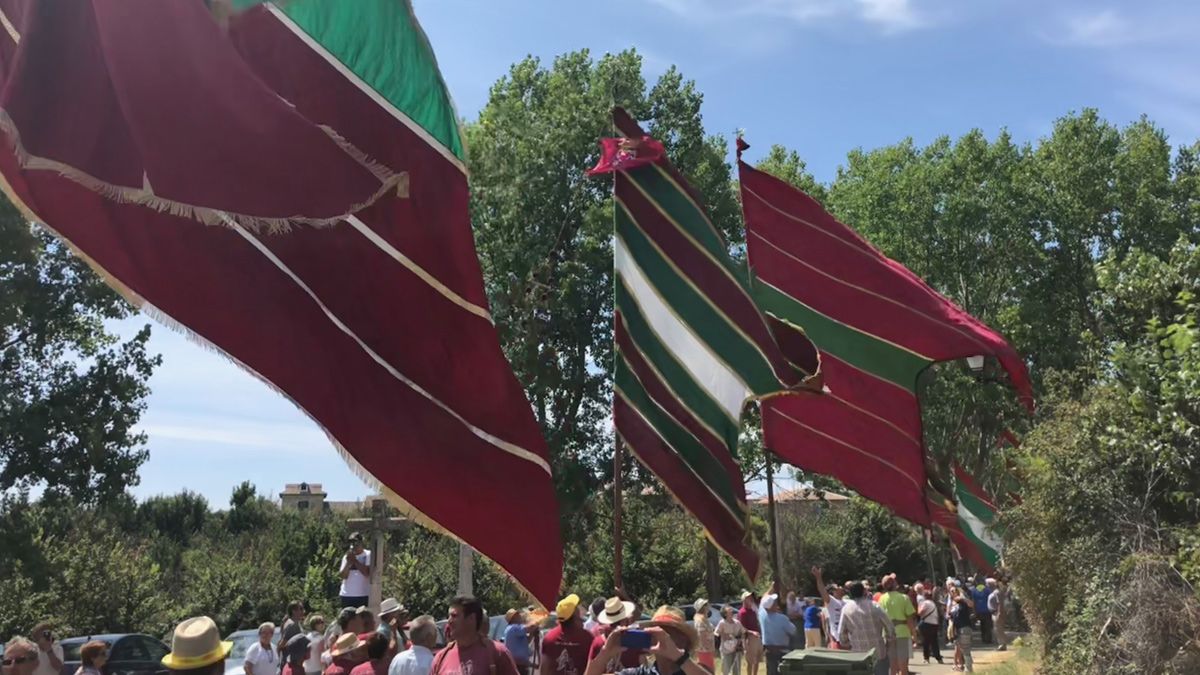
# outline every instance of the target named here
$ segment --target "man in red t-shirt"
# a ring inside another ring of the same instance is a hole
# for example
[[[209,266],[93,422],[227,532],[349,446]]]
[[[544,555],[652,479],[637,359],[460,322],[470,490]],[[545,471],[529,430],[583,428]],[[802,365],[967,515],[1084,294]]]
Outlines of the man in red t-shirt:
[[[431,675],[519,675],[514,660],[503,645],[492,640],[485,634],[487,626],[481,603],[473,597],[460,596],[451,601],[446,628],[447,637],[453,641],[435,656],[431,669]]]
[[[587,667],[589,650],[595,637],[583,627],[583,620],[579,608],[580,599],[577,595],[571,594],[559,602],[556,608],[557,626],[548,632],[542,643],[540,675],[583,675]]]
[[[745,590],[741,595],[742,605],[738,612],[738,619],[746,632],[745,643],[745,653],[748,675],[758,675],[759,667],[763,652],[763,645],[761,635],[761,629],[755,595]]]
[[[598,613],[598,622],[600,626],[600,634],[593,640],[588,656],[589,662],[598,656],[604,647],[609,633],[616,628],[630,625],[636,621],[635,611],[636,607],[633,602],[623,601],[618,597],[612,597],[605,602],[604,609]],[[618,657],[605,668],[605,673],[613,673],[625,668],[635,668],[642,665],[642,657],[646,650],[622,649]]]

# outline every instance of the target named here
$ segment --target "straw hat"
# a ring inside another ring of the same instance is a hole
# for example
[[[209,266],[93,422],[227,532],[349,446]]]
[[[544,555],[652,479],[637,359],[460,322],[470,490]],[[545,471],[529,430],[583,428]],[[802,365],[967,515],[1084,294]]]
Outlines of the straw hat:
[[[345,633],[338,637],[330,651],[331,656],[336,657],[342,656],[364,645],[357,635],[353,633]]]
[[[218,629],[214,621],[206,615],[187,619],[176,626],[172,639],[172,651],[162,658],[161,662],[169,669],[184,670],[199,668],[211,665],[225,659],[232,648],[232,642],[221,641]]]
[[[677,645],[694,654],[699,643],[699,636],[694,626],[687,621],[682,611],[673,607],[665,606],[658,609],[650,621],[644,621],[639,624],[644,628],[653,627],[668,628],[687,637],[688,645]]]
[[[406,608],[394,598],[388,598],[383,600],[380,606],[379,615],[381,617],[397,612],[402,613],[406,612]]]
[[[636,607],[633,602],[623,601],[618,597],[612,597],[606,600],[604,610],[597,619],[600,624],[609,625],[616,624],[632,617]]]
[[[700,613],[704,611],[710,604],[708,599],[700,598],[695,601],[693,607],[696,613]]]

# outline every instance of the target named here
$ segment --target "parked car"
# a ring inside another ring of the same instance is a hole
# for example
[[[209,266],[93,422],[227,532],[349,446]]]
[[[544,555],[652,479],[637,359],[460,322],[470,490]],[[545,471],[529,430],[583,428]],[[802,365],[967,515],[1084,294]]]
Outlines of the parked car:
[[[109,659],[102,669],[103,675],[167,675],[168,670],[162,663],[162,659],[171,650],[164,642],[152,636],[141,634],[103,634],[91,636],[66,638],[60,641],[63,651],[63,666],[59,675],[74,675],[81,664],[80,649],[89,641],[98,640],[109,644]]]
[[[225,675],[244,675],[244,663],[246,652],[251,646],[259,640],[257,629],[247,629],[233,632],[224,639],[234,644],[226,661]],[[272,645],[277,647],[282,632],[277,629],[272,638]]]

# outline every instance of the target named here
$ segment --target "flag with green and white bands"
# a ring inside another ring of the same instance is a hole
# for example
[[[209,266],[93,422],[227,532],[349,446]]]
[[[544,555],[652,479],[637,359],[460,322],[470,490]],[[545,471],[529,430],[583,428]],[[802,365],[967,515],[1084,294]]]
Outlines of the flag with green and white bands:
[[[1004,544],[1003,539],[1004,532],[1002,524],[997,517],[997,511],[994,501],[974,478],[960,467],[955,465],[956,482],[955,495],[958,518],[963,532],[987,562],[994,568],[999,565],[1003,555]]]

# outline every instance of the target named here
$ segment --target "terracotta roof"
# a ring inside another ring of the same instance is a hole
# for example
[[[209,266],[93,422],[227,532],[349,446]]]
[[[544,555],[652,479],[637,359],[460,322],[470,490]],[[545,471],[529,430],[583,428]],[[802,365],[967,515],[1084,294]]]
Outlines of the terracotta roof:
[[[801,502],[841,502],[849,500],[849,497],[833,492],[801,487],[789,490],[782,491],[776,494],[775,499],[776,503]],[[768,505],[768,498],[764,496],[753,500],[751,503],[757,505]]]

